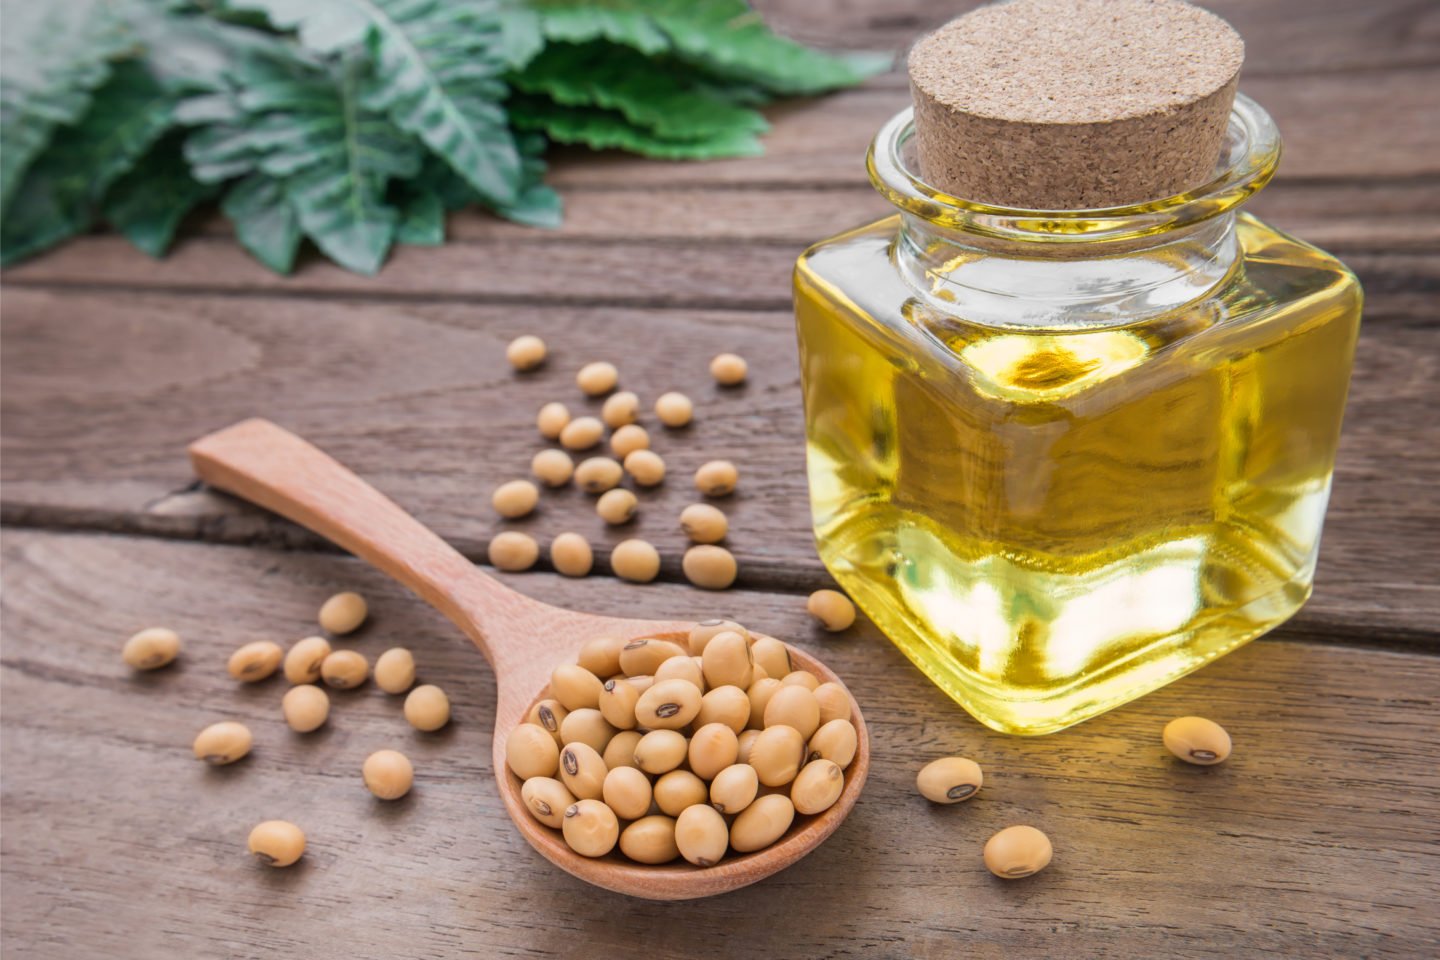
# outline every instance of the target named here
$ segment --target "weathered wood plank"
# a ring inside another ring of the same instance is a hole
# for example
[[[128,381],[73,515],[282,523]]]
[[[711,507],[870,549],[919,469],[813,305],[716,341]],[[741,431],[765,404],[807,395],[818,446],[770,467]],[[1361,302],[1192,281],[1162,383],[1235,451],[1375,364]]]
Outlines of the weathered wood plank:
[[[827,580],[812,550],[804,475],[803,431],[790,314],[548,307],[543,310],[437,304],[365,304],[203,297],[93,295],[11,290],[5,296],[3,428],[4,518],[13,523],[82,525],[228,540],[295,541],[297,530],[209,494],[183,492],[192,481],[183,446],[206,431],[255,414],[270,417],[314,440],[366,476],[471,556],[483,556],[485,542],[501,528],[488,504],[496,484],[527,473],[530,457],[545,445],[532,425],[535,410],[558,397],[578,411],[599,406],[582,398],[570,379],[581,363],[601,357],[619,363],[624,383],[649,401],[665,389],[685,389],[698,401],[697,423],[678,435],[652,425],[655,448],[667,459],[671,474],[662,488],[642,493],[641,516],[625,528],[605,528],[592,512],[592,500],[573,489],[545,493],[538,515],[517,525],[545,540],[569,528],[583,533],[604,557],[618,540],[639,535],[657,543],[674,578],[685,543],[674,518],[696,495],[689,477],[704,460],[729,456],[743,471],[740,491],[723,504],[732,521],[731,545],[741,562],[741,583],[763,589],[812,589]],[[1440,473],[1440,451],[1417,439],[1440,400],[1436,328],[1385,319],[1381,292],[1362,335],[1316,593],[1297,621],[1312,631],[1365,639],[1380,627],[1427,643],[1440,619],[1440,561],[1424,532],[1440,529],[1440,508],[1432,478]],[[518,377],[503,362],[503,344],[522,331],[537,331],[553,345],[552,363],[540,374]],[[709,357],[725,349],[740,349],[752,362],[750,383],[740,390],[720,390],[705,373]]]
[[[866,625],[835,639],[817,640],[796,597],[737,592],[718,598],[674,585],[634,586],[598,579],[569,583],[541,573],[509,578],[518,588],[557,603],[600,612],[671,617],[722,608],[820,654],[847,679],[871,723],[875,760],[867,791],[849,820],[826,846],[782,875],[736,894],[684,905],[637,902],[589,889],[543,862],[511,831],[495,792],[488,747],[495,690],[487,669],[468,643],[431,611],[349,558],[12,531],[5,538],[3,697],[3,933],[8,952],[32,958],[262,957],[623,956],[688,959],[722,949],[730,956],[1206,956],[1407,957],[1432,952],[1440,933],[1432,902],[1440,861],[1432,830],[1440,809],[1432,746],[1440,731],[1440,659],[1263,640],[1162,691],[1071,731],[1028,741],[990,733],[963,715]],[[398,642],[415,649],[422,678],[448,688],[456,721],[440,735],[418,736],[400,718],[397,701],[370,687],[336,695],[330,727],[310,738],[290,734],[279,718],[280,678],[241,689],[223,674],[224,657],[242,641],[293,638],[311,630],[319,600],[340,588],[358,588],[372,600],[373,623],[352,642],[369,657]],[[1045,828],[1057,847],[1053,866],[1025,883],[1001,883],[984,872],[978,852],[990,832],[1017,821]],[[1216,769],[1185,768],[1162,751],[1158,732],[1168,718],[1195,711],[1216,718],[1234,734],[1236,754]],[[961,807],[934,809],[914,795],[913,776],[923,762],[956,750],[979,759],[987,773],[983,794]],[[242,852],[249,826],[272,816],[295,819],[310,835],[307,857],[292,871],[267,871]],[[131,629],[171,623],[187,640],[181,664],[159,674],[132,677],[118,658],[119,643]],[[357,774],[363,757],[380,746],[402,749],[417,763],[417,789],[407,801],[382,806],[366,793]],[[189,756],[194,731],[220,717],[244,720],[257,735],[254,754],[232,768],[205,769]]]
[[[1362,71],[1391,66],[1435,65],[1440,59],[1440,12],[1432,5],[1405,0],[1385,0],[1361,4],[1343,0],[1206,0],[1202,5],[1227,19],[1245,39],[1247,48],[1246,77],[1277,74]],[[877,48],[904,51],[918,36],[979,4],[975,0],[888,0],[883,4],[854,2],[850,0],[757,0],[756,5],[772,26],[786,34],[822,46],[840,48]]]

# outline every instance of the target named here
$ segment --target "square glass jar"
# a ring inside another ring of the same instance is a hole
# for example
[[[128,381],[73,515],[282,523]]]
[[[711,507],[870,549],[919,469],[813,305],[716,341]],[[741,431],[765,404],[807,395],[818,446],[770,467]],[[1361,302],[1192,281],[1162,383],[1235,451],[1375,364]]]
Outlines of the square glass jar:
[[[976,719],[1005,733],[1042,734],[1069,726],[1161,686],[1280,624],[1303,604],[1311,590],[1361,312],[1360,284],[1340,261],[1238,210],[1273,174],[1281,152],[1275,126],[1258,104],[1238,95],[1215,179],[1192,192],[1143,204],[1099,210],[1035,212],[967,202],[930,188],[913,172],[911,111],[899,114],[880,131],[867,158],[872,181],[899,213],[816,244],[799,258],[794,278],[814,529],[821,558],[837,580],[902,651]]]

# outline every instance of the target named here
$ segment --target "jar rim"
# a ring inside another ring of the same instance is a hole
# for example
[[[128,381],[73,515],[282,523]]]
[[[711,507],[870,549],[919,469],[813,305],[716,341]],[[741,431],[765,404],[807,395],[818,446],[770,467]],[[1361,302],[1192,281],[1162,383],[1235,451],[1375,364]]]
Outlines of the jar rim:
[[[937,226],[995,239],[1052,243],[1086,243],[1143,238],[1192,226],[1233,210],[1266,185],[1277,169],[1282,148],[1278,131],[1270,115],[1252,99],[1237,92],[1215,177],[1205,184],[1176,195],[1128,205],[1088,209],[1048,210],[1014,207],[968,200],[950,195],[926,183],[906,162],[905,151],[914,134],[914,107],[903,109],[883,125],[871,144],[866,161],[871,182],[880,193],[903,212],[924,219]]]

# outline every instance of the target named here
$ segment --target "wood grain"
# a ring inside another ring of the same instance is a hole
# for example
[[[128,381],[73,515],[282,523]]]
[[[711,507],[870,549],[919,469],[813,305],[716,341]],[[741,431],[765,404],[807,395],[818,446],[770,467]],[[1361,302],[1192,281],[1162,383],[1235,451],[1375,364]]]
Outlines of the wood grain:
[[[844,827],[814,855],[756,887],[684,906],[646,903],[599,892],[549,866],[514,833],[496,795],[488,747],[495,698],[493,678],[467,642],[440,616],[358,561],[336,556],[13,531],[5,537],[4,654],[0,667],[4,770],[0,876],[6,953],[29,958],[565,956],[634,957],[637,942],[656,960],[707,955],[809,957],[1217,956],[1416,957],[1433,953],[1440,930],[1431,902],[1440,869],[1433,829],[1440,807],[1432,744],[1440,733],[1440,660],[1426,656],[1296,644],[1282,631],[1134,704],[1061,734],[1038,739],[1004,738],[967,719],[866,624],[841,637],[818,639],[799,598],[737,591],[718,597],[671,585],[519,574],[505,581],[545,601],[599,613],[682,619],[722,610],[819,654],[845,678],[869,718],[875,755],[869,787]],[[455,722],[437,735],[418,735],[401,720],[398,701],[371,687],[336,695],[330,726],[310,737],[290,733],[278,714],[283,680],[238,687],[224,673],[225,656],[239,643],[311,633],[320,601],[339,588],[361,590],[374,616],[352,644],[368,656],[401,642],[415,650],[422,681],[442,683],[453,699]],[[1051,868],[1025,883],[1002,883],[984,872],[979,849],[992,831],[1020,821],[1046,829],[1057,849]],[[1187,768],[1167,756],[1158,739],[1164,721],[1187,712],[1211,716],[1231,730],[1236,754],[1215,769]],[[987,784],[975,801],[935,808],[915,796],[912,777],[924,761],[954,751],[984,764]],[[310,836],[305,860],[289,872],[263,869],[242,851],[250,825],[268,817],[292,817]],[[123,638],[138,627],[164,623],[186,638],[180,663],[154,675],[131,676],[118,657]],[[189,756],[194,731],[219,718],[242,719],[256,732],[255,753],[232,768],[205,768]],[[416,790],[401,803],[378,804],[360,784],[360,761],[380,746],[405,750],[417,764]]]
[[[337,455],[472,558],[482,557],[489,537],[505,527],[488,507],[493,486],[528,472],[529,459],[545,445],[532,425],[535,410],[558,397],[578,411],[596,408],[572,385],[573,370],[595,357],[619,362],[624,383],[650,400],[665,389],[684,388],[699,403],[696,424],[676,434],[648,421],[671,473],[663,487],[641,493],[641,517],[625,527],[606,528],[593,513],[593,499],[572,488],[545,493],[537,515],[513,525],[543,540],[573,528],[596,545],[602,571],[611,545],[639,535],[661,547],[665,576],[676,580],[685,543],[675,518],[697,495],[689,478],[705,459],[732,457],[743,471],[739,492],[719,503],[731,518],[730,545],[740,559],[742,585],[804,591],[828,582],[811,545],[792,319],[788,313],[558,308],[520,316],[509,308],[130,296],[120,299],[57,292],[11,291],[6,294],[6,348],[0,358],[6,388],[0,408],[4,519],[12,523],[81,525],[241,542],[310,543],[264,516],[193,490],[183,447],[200,434],[254,414],[274,419]],[[1440,506],[1432,479],[1440,473],[1440,450],[1415,439],[1440,401],[1440,359],[1435,328],[1385,318],[1385,293],[1373,294],[1360,346],[1316,590],[1299,621],[1319,634],[1365,640],[1379,627],[1427,643],[1440,612],[1440,560],[1423,531],[1440,530]],[[503,362],[503,345],[522,330],[538,332],[552,344],[552,361],[536,375],[519,377]],[[753,364],[749,385],[737,391],[717,388],[704,372],[709,357],[730,347],[741,349]]]

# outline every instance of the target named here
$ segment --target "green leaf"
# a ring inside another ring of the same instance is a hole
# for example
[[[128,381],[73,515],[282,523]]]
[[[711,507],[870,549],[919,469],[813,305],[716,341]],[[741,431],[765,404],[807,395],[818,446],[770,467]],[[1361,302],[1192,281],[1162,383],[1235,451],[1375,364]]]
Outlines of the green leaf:
[[[522,156],[522,172],[523,182],[519,198],[515,203],[496,208],[495,212],[501,216],[518,223],[545,228],[556,228],[561,224],[563,217],[563,203],[559,195],[542,181],[547,168],[543,155],[548,145],[545,137],[537,133],[530,132],[517,135],[517,143]]]
[[[60,10],[44,2],[5,4],[3,38],[0,42],[0,134],[4,145],[0,155],[0,215],[7,211],[26,171],[51,141],[58,128],[78,124],[91,106],[92,92],[110,77],[110,61],[127,51],[130,39],[122,23],[109,15],[108,8],[94,0],[81,4],[72,2]]]
[[[222,202],[222,210],[235,226],[237,239],[248,251],[268,267],[279,273],[288,274],[292,271],[301,236],[298,217],[286,198],[281,182],[258,173],[242,179],[230,188]]]
[[[866,53],[826,54],[774,34],[744,0],[529,0],[541,14],[543,31],[548,38],[575,43],[601,39],[628,46],[647,55],[668,54],[725,80],[756,85],[775,95],[813,94],[854,84],[891,66],[889,55]]]
[[[277,27],[297,30],[304,45],[324,54],[348,49],[365,40],[376,62],[364,89],[368,105],[388,112],[400,127],[416,135],[492,203],[503,204],[515,201],[520,180],[520,159],[499,101],[505,96],[503,73],[514,65],[504,46],[512,44],[518,58],[537,44],[524,36],[527,22],[537,31],[534,17],[510,18],[513,11],[498,0],[230,0],[234,7],[263,10]]]
[[[164,138],[128,173],[114,183],[105,198],[104,211],[107,220],[141,250],[153,257],[160,257],[167,251],[181,222],[195,206],[219,193],[218,186],[199,182],[193,178],[181,149],[179,137],[172,135]]]
[[[552,44],[512,80],[514,87],[525,92],[543,94],[565,106],[590,106],[616,110],[628,120],[668,140],[708,139],[727,135],[764,132],[769,126],[759,113],[731,101],[718,87],[695,81],[693,72],[672,62],[657,61],[628,48],[609,43],[561,44]]]
[[[552,140],[564,143],[588,145],[594,149],[621,149],[661,159],[706,159],[757,155],[764,151],[753,133],[740,131],[723,133],[703,139],[677,140],[666,139],[630,123],[619,113],[600,109],[564,106],[541,98],[524,97],[512,100],[512,118],[519,129],[541,130]]]
[[[45,151],[36,157],[21,183],[0,230],[0,262],[9,264],[34,254],[89,227],[109,186],[130,169],[172,123],[173,98],[141,64],[131,61],[116,65],[109,81],[94,94],[91,107],[79,124],[59,132]]]
[[[439,195],[417,184],[410,188],[400,207],[400,218],[397,230],[397,241],[403,244],[423,246],[438,246],[443,244],[445,237],[445,207]]]

